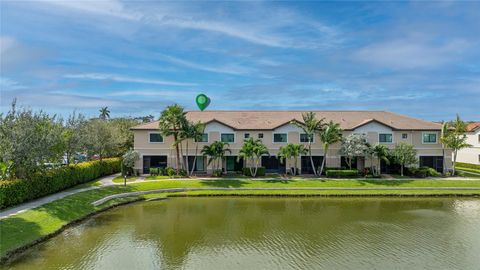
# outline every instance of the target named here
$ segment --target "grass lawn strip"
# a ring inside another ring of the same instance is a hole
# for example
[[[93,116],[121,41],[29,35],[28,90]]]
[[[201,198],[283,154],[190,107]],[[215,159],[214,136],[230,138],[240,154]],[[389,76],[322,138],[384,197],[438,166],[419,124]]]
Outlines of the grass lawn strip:
[[[70,223],[75,222],[95,213],[116,205],[145,198],[158,196],[150,195],[128,197],[112,200],[100,205],[95,206],[91,203],[107,196],[121,193],[152,190],[167,188],[229,188],[233,187],[254,188],[276,188],[335,187],[340,188],[344,187],[357,188],[430,187],[459,188],[463,187],[478,188],[478,190],[370,190],[271,190],[244,190],[236,191],[204,190],[192,191],[174,194],[162,194],[166,196],[171,195],[177,196],[234,195],[317,195],[406,195],[410,194],[433,195],[480,195],[480,180],[459,181],[439,180],[417,180],[413,181],[403,180],[398,181],[392,180],[337,180],[333,181],[323,180],[302,181],[288,180],[269,180],[263,181],[241,180],[165,180],[157,181],[133,183],[126,186],[113,186],[81,192],[4,219],[0,220],[0,256],[3,261],[17,249],[22,249],[42,240],[61,230]]]
[[[479,169],[475,169],[462,167],[458,167],[455,169],[468,172],[472,172],[475,173],[480,174],[480,170]]]
[[[122,176],[118,176],[114,178],[113,177],[112,182],[117,183],[124,183],[124,178]],[[133,182],[137,180],[139,178],[136,176],[128,176],[127,178],[127,182]]]

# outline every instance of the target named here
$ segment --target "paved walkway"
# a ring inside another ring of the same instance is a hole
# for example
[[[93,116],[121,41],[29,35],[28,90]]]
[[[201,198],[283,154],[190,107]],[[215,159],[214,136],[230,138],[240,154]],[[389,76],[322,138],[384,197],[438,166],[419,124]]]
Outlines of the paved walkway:
[[[0,211],[0,219],[2,219],[10,216],[15,215],[40,206],[76,193],[90,190],[97,189],[107,186],[114,185],[112,181],[114,177],[118,176],[118,174],[107,176],[98,180],[102,184],[98,186],[93,186],[82,188],[75,188],[67,190],[33,200],[4,210]]]

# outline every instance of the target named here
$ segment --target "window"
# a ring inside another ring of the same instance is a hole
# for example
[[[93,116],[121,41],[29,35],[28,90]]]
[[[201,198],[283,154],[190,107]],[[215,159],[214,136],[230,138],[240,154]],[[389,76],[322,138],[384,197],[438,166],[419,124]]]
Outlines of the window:
[[[208,142],[208,133],[203,133],[201,139],[197,142]]]
[[[308,138],[309,137],[310,137],[310,141],[313,142],[314,142],[314,136],[312,135],[308,136],[307,134],[303,133],[301,134],[300,135],[300,142],[301,142],[305,143],[309,141]]]
[[[247,139],[251,136],[250,135],[249,133],[245,133],[244,136],[245,139]]]
[[[234,138],[234,134],[232,133],[224,133],[222,134],[221,135],[221,140],[222,142],[233,143],[235,139]]]
[[[286,143],[287,141],[287,134],[285,133],[275,133],[273,136],[273,142],[276,143]]]
[[[259,133],[258,136],[259,139],[263,139],[264,134],[263,133]]]
[[[402,139],[407,139],[408,138],[408,134],[407,133],[403,133],[402,135]]]
[[[163,138],[161,134],[159,133],[150,133],[149,136],[149,142],[152,143],[163,143]]]
[[[436,143],[437,141],[437,134],[435,133],[423,133],[423,143]]]
[[[393,137],[391,133],[387,133],[383,134],[379,134],[379,142],[382,143],[392,143],[393,141]]]

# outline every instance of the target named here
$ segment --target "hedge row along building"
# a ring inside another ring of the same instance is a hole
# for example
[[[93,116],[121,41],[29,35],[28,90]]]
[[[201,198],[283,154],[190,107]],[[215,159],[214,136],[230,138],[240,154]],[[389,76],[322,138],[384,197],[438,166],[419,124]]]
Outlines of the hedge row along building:
[[[215,141],[221,141],[228,142],[231,152],[223,161],[223,169],[229,172],[240,171],[244,167],[251,166],[243,160],[237,161],[237,156],[246,138],[259,138],[268,148],[271,155],[262,157],[261,166],[266,168],[267,173],[284,173],[286,168],[294,167],[291,160],[281,163],[277,155],[280,147],[289,143],[299,143],[308,144],[308,139],[301,129],[290,123],[294,121],[302,122],[302,111],[191,111],[187,113],[187,120],[196,122],[200,121],[205,124],[205,132],[202,140],[199,144],[199,149]],[[319,119],[324,118],[327,122],[331,120],[340,124],[344,136],[354,133],[362,133],[367,135],[369,144],[383,144],[392,149],[398,142],[405,142],[413,145],[417,151],[419,166],[426,166],[434,168],[439,172],[443,171],[444,159],[447,170],[451,168],[452,152],[448,149],[443,151],[439,138],[441,129],[441,124],[413,118],[386,111],[314,111]],[[144,173],[148,173],[150,167],[175,167],[176,156],[172,136],[164,137],[158,130],[158,120],[131,128],[134,132],[134,148],[142,155],[135,167]],[[381,173],[393,173],[399,168],[394,164],[386,164],[377,160],[367,160],[363,157],[359,157],[353,166],[361,170],[365,167],[374,166],[381,169]],[[339,155],[340,142],[330,147],[326,162],[326,167],[346,167],[345,158]],[[312,154],[316,167],[320,165],[324,157],[324,150],[318,135],[313,139],[312,148]],[[297,166],[303,175],[312,173],[311,163],[308,155],[299,158]],[[212,167],[207,165],[207,157],[197,156],[196,173],[208,173],[212,172]],[[194,152],[194,142],[189,140],[189,165],[193,164]],[[184,160],[186,155],[184,142]]]

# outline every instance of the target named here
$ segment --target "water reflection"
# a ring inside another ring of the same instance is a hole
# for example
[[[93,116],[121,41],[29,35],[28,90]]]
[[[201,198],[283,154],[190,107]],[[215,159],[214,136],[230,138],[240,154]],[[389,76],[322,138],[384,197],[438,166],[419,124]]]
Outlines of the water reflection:
[[[480,199],[470,199],[430,198],[426,199],[360,198],[176,198],[165,201],[141,203],[123,207],[104,213],[76,227],[33,249],[10,265],[12,269],[203,269],[336,269],[407,269],[478,269],[480,249]]]

